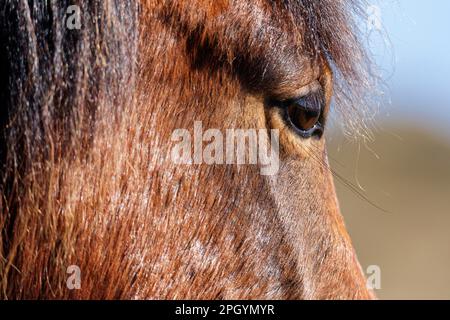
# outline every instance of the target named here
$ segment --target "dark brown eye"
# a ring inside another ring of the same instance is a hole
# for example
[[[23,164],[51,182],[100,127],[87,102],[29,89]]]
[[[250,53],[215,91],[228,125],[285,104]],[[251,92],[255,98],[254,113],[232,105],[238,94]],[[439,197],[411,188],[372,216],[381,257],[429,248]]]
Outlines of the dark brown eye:
[[[323,127],[321,123],[323,108],[323,101],[319,94],[312,94],[301,98],[286,102],[286,118],[295,131],[303,137],[308,138],[312,136],[321,136],[323,132]]]

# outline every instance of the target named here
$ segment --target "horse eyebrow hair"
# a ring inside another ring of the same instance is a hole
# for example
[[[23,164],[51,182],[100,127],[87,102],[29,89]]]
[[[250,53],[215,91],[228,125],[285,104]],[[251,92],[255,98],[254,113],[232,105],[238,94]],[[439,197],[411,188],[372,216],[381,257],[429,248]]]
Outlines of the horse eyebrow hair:
[[[358,22],[368,20],[365,8],[369,7],[365,0],[267,0],[269,5],[278,8],[279,14],[286,14],[286,18],[290,19],[303,35],[303,49],[314,60],[326,59],[330,67],[334,80],[334,98],[336,110],[342,121],[344,132],[357,133],[352,136],[371,139],[372,135],[368,115],[371,114],[375,89],[380,85],[379,79],[372,70],[376,68],[363,43],[364,35]]]
[[[317,53],[325,54],[329,59],[335,63],[342,73],[348,76],[353,75],[357,75],[355,56],[367,57],[365,51],[359,40],[358,35],[359,31],[355,20],[359,17],[365,19],[364,4],[364,0],[350,0],[346,1],[334,0],[323,0],[319,1],[311,0],[282,0],[282,8],[290,14],[292,20],[298,22],[300,28],[304,31],[305,35],[304,41],[309,49]]]
[[[377,96],[373,94],[382,82],[375,74],[376,66],[372,60],[370,55],[363,44],[364,34],[360,22],[368,19],[366,9],[368,5],[366,0],[282,0],[282,7],[288,12],[293,20],[298,21],[302,30],[314,30],[314,32],[306,32],[305,43],[306,47],[310,49],[314,55],[322,55],[327,59],[333,73],[335,87],[334,96],[337,112],[342,120],[345,133],[353,132],[352,136],[372,140],[371,124],[368,116],[371,112]]]

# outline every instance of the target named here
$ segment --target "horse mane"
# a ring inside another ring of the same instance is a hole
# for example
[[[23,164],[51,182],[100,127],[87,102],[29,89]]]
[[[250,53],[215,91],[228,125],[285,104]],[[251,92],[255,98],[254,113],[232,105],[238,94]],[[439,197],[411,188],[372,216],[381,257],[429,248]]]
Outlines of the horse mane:
[[[59,183],[51,178],[56,172],[60,180],[66,173],[67,167],[62,167],[62,159],[83,157],[90,146],[100,121],[112,122],[128,103],[127,99],[133,95],[139,32],[138,16],[139,10],[137,1],[82,1],[63,0],[53,1],[36,1],[20,0],[5,2],[0,8],[0,62],[1,66],[0,93],[3,106],[1,110],[0,159],[1,168],[0,231],[0,297],[11,295],[14,285],[8,275],[27,263],[26,258],[40,250],[38,244],[45,242],[56,257],[55,266],[67,255],[74,251],[70,224],[78,223],[54,209],[58,204],[44,201],[45,194],[58,200],[57,190],[53,188]],[[67,7],[76,4],[81,9],[82,25],[80,30],[67,28]],[[20,296],[21,288],[35,288],[37,284],[17,284],[16,294]],[[27,231],[31,234],[26,242],[23,237]],[[45,270],[64,275],[60,270]],[[46,253],[41,259],[52,259]],[[66,252],[60,256],[57,252]]]
[[[18,0],[5,2],[0,8],[0,69],[0,100],[4,104],[0,111],[0,166],[0,297],[25,295],[26,288],[38,288],[29,295],[40,296],[42,289],[30,280],[21,280],[21,268],[27,265],[29,259],[36,262],[29,270],[45,270],[39,279],[43,285],[52,274],[58,274],[62,284],[65,274],[61,271],[62,261],[75,254],[75,243],[80,232],[77,225],[82,223],[81,218],[73,215],[77,208],[62,212],[61,207],[73,205],[58,198],[63,191],[56,186],[75,162],[80,167],[89,167],[94,137],[114,124],[120,127],[121,114],[132,108],[137,99],[136,92],[141,74],[139,59],[143,38],[141,21],[145,21],[142,5],[158,1],[119,0],[103,1],[92,0],[84,1],[63,0],[47,1]],[[352,123],[361,123],[357,115],[362,113],[360,103],[370,85],[368,78],[367,57],[361,45],[354,16],[365,15],[361,1],[325,0],[296,0],[268,1],[267,5],[282,11],[303,30],[308,30],[304,47],[314,55],[324,55],[332,66],[337,79],[337,101],[344,113],[350,108]],[[200,17],[181,12],[180,21],[186,21],[185,30],[181,30],[193,46],[205,44],[201,34],[204,22]],[[76,4],[82,9],[82,29],[72,31],[66,27],[67,7]],[[164,16],[170,17],[180,13],[176,8],[178,1],[163,1]],[[216,4],[229,1],[200,1],[209,12],[220,12]],[[233,71],[245,74],[254,73],[243,64]],[[246,48],[250,39],[238,39],[240,48]],[[238,54],[252,55],[244,50]],[[226,57],[225,61],[232,61],[234,57]],[[209,46],[219,43],[210,40]],[[39,248],[44,243],[46,250]],[[35,251],[41,254],[36,259]]]

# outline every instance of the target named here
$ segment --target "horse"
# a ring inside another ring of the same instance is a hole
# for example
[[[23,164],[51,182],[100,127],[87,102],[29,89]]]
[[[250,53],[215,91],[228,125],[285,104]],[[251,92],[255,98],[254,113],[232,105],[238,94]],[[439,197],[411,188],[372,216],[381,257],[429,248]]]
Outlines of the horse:
[[[0,259],[0,298],[5,299],[373,299],[375,294],[368,289],[339,208],[325,146],[326,126],[332,100],[353,125],[363,108],[358,106],[368,83],[367,58],[356,21],[364,12],[364,3],[354,0],[214,0],[70,0],[48,1],[16,0],[2,1],[0,13],[1,112]],[[262,174],[262,163],[243,164],[196,161],[178,163],[172,158],[175,130],[191,133],[196,123],[209,130],[255,130],[277,155],[278,165],[272,174]],[[79,278],[74,287],[69,280],[74,274]],[[277,134],[274,144],[270,143],[273,129]]]

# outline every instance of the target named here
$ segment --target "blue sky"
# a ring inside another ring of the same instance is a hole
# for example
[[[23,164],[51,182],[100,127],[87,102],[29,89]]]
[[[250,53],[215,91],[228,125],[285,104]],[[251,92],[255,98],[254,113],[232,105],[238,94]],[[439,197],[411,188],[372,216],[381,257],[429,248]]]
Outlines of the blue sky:
[[[376,58],[383,71],[384,78],[390,89],[389,95],[392,100],[392,106],[385,111],[393,117],[403,117],[411,119],[424,119],[435,122],[440,127],[450,127],[450,0],[432,0],[428,1],[416,0],[372,0],[369,2],[380,7],[381,20],[388,38],[385,42],[374,33],[370,38]]]

